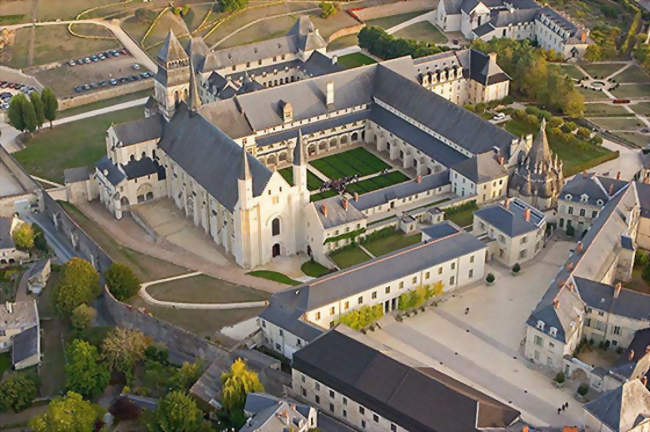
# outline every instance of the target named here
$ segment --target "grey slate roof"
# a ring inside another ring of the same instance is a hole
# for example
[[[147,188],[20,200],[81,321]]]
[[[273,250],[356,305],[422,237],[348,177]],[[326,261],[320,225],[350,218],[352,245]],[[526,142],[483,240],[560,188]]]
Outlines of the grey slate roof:
[[[433,225],[429,227],[422,229],[422,232],[425,237],[431,240],[435,240],[455,234],[461,231],[456,225],[449,221],[445,221],[438,224]]]
[[[355,208],[361,211],[387,203],[395,199],[399,199],[428,191],[449,184],[449,171],[445,170],[435,174],[432,174],[421,177],[420,184],[413,180],[401,183],[360,195],[358,201],[353,199],[350,202]]]
[[[470,78],[484,85],[489,85],[508,80],[511,78],[496,64],[496,61],[490,61],[490,56],[478,50],[470,49],[469,54],[470,58],[469,69]]]
[[[625,383],[621,386],[615,389],[602,393],[599,397],[584,405],[585,410],[587,411],[613,431],[629,431],[641,420],[650,417],[650,393],[643,385],[640,380],[636,379]]]
[[[165,177],[165,169],[156,161],[148,157],[144,157],[137,160],[131,160],[126,164],[122,164],[122,168],[124,172],[129,180],[149,175],[158,174],[158,179],[162,181]]]
[[[126,146],[143,142],[160,138],[162,133],[162,128],[164,121],[163,117],[159,113],[143,119],[134,120],[114,125],[112,127],[119,141],[119,146],[123,147]]]
[[[188,57],[183,47],[178,40],[172,30],[170,30],[167,35],[157,55],[157,57],[160,62],[165,63],[172,61],[187,59]]]
[[[12,236],[11,229],[13,217],[0,217],[0,249],[9,248],[14,248],[15,246]]]
[[[497,162],[496,155],[491,151],[479,154],[471,158],[462,161],[451,166],[452,170],[457,172],[473,182],[478,184],[490,181],[496,179],[508,176],[508,172],[506,168]]]
[[[12,337],[12,366],[36,354],[39,353],[39,331],[38,326],[33,326],[28,329]]]
[[[460,14],[460,10],[463,0],[441,0],[444,4],[445,10],[447,14]]]
[[[639,200],[641,207],[641,216],[645,218],[650,218],[650,184],[640,183],[636,183],[636,187]]]
[[[631,290],[626,288],[622,288],[618,297],[614,298],[614,287],[610,285],[578,277],[574,277],[580,296],[587,306],[594,309],[598,309],[637,320],[650,320],[650,295]]]
[[[286,426],[285,419],[281,418],[286,414],[289,418],[290,424],[297,427],[302,424],[306,424],[310,407],[303,404],[295,404],[265,393],[249,393],[246,397],[244,412],[253,414],[239,432],[277,432],[283,430]]]
[[[106,156],[103,156],[99,161],[95,163],[95,167],[104,175],[113,186],[116,186],[126,178],[125,174]]]
[[[343,206],[343,198],[339,196],[336,196],[327,198],[311,204],[316,212],[323,227],[326,229],[353,222],[363,220],[365,217],[360,211],[351,204],[352,199],[348,201],[348,209],[346,210]],[[324,206],[326,210],[326,215],[323,210]]]
[[[428,369],[420,370],[400,362],[377,350],[334,329],[311,343],[293,355],[293,368],[313,378],[396,424],[407,430],[425,432],[465,432],[482,430],[486,428],[505,428],[519,417],[519,412],[447,376]]]
[[[90,177],[90,169],[85,166],[81,167],[71,168],[64,170],[64,183],[71,183],[88,180]]]
[[[544,214],[520,199],[511,199],[507,208],[501,203],[489,205],[475,211],[474,215],[478,217],[510,237],[516,237],[537,230],[541,225],[545,218]],[[530,220],[526,221],[524,216],[526,208],[530,210]]]
[[[623,181],[597,176],[590,174],[579,173],[565,183],[559,195],[559,199],[567,201],[580,202],[583,195],[587,194],[587,204],[598,206],[601,201],[600,207],[610,200],[609,191],[609,184],[615,185],[612,188],[612,196],[621,189],[627,183]]]
[[[212,124],[201,115],[192,115],[185,104],[181,102],[170,122],[165,125],[163,137],[158,145],[211,195],[232,212],[238,200],[238,185],[237,181],[243,160],[241,156],[242,148],[218,128]],[[248,160],[252,176],[253,196],[259,196],[266,186],[272,174],[270,170],[249,153]]]

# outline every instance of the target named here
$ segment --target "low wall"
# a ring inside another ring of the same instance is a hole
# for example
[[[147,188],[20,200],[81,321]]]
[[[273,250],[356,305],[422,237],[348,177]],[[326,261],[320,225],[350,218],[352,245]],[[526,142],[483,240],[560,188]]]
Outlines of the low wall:
[[[356,34],[360,32],[365,26],[365,24],[357,24],[357,25],[346,27],[335,32],[330,35],[327,39],[328,44],[335,40],[345,36]]]
[[[28,174],[24,170],[20,164],[0,145],[0,161],[5,165],[12,175],[13,177],[26,192],[33,192],[40,189],[40,185]]]
[[[437,1],[431,0],[408,0],[406,1],[400,1],[393,3],[369,7],[356,10],[354,12],[360,20],[365,21],[392,15],[402,14],[422,10],[423,14],[427,10],[431,10],[437,7]]]
[[[63,110],[78,106],[84,105],[102,100],[116,97],[152,88],[154,84],[153,79],[147,79],[120,85],[89,93],[58,99],[59,106],[59,110]]]

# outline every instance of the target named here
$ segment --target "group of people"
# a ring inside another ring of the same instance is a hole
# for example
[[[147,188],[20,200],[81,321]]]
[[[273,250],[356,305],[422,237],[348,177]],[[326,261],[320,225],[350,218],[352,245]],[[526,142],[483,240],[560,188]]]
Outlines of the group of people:
[[[559,414],[564,411],[564,410],[568,408],[569,405],[568,402],[565,402],[561,407],[557,409],[557,413]]]
[[[338,179],[336,179],[324,182],[320,185],[319,192],[324,192],[324,191],[332,189],[339,193],[344,193],[345,189],[349,183],[355,183],[359,181],[359,174],[355,174],[352,176],[348,176]]]

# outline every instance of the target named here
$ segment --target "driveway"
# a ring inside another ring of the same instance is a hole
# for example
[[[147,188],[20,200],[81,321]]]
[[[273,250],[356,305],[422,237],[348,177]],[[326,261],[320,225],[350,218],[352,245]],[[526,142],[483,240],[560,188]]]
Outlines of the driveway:
[[[490,287],[480,284],[455,293],[437,307],[400,322],[386,318],[382,330],[367,333],[370,337],[426,365],[440,370],[513,406],[521,411],[523,419],[534,424],[558,427],[569,425],[582,425],[584,421],[581,405],[573,399],[571,388],[557,389],[552,385],[550,377],[533,368],[529,361],[523,360],[519,349],[524,333],[524,324],[528,316],[546,290],[550,281],[565,261],[573,242],[553,241],[535,261],[533,265],[525,266],[520,276],[512,277],[507,269],[490,264],[486,270],[496,275],[496,284]],[[557,410],[565,402],[569,402],[569,409],[558,415]],[[467,306],[470,312],[465,315]]]

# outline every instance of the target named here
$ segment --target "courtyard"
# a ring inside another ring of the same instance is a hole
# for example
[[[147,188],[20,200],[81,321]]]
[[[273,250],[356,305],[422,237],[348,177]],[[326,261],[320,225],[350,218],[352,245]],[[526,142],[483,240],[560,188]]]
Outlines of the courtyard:
[[[573,384],[558,390],[552,383],[550,374],[542,372],[522,357],[520,350],[524,335],[524,325],[530,313],[546,290],[551,278],[560,269],[574,243],[553,240],[531,265],[526,266],[518,276],[512,276],[508,270],[492,263],[487,264],[486,272],[494,273],[497,282],[492,286],[478,284],[451,294],[434,308],[399,322],[390,317],[384,319],[381,330],[367,333],[371,338],[428,366],[441,370],[464,382],[488,393],[522,411],[524,420],[557,426],[576,425],[583,424],[581,405],[573,399]],[[569,400],[569,409],[558,416],[556,408]]]

